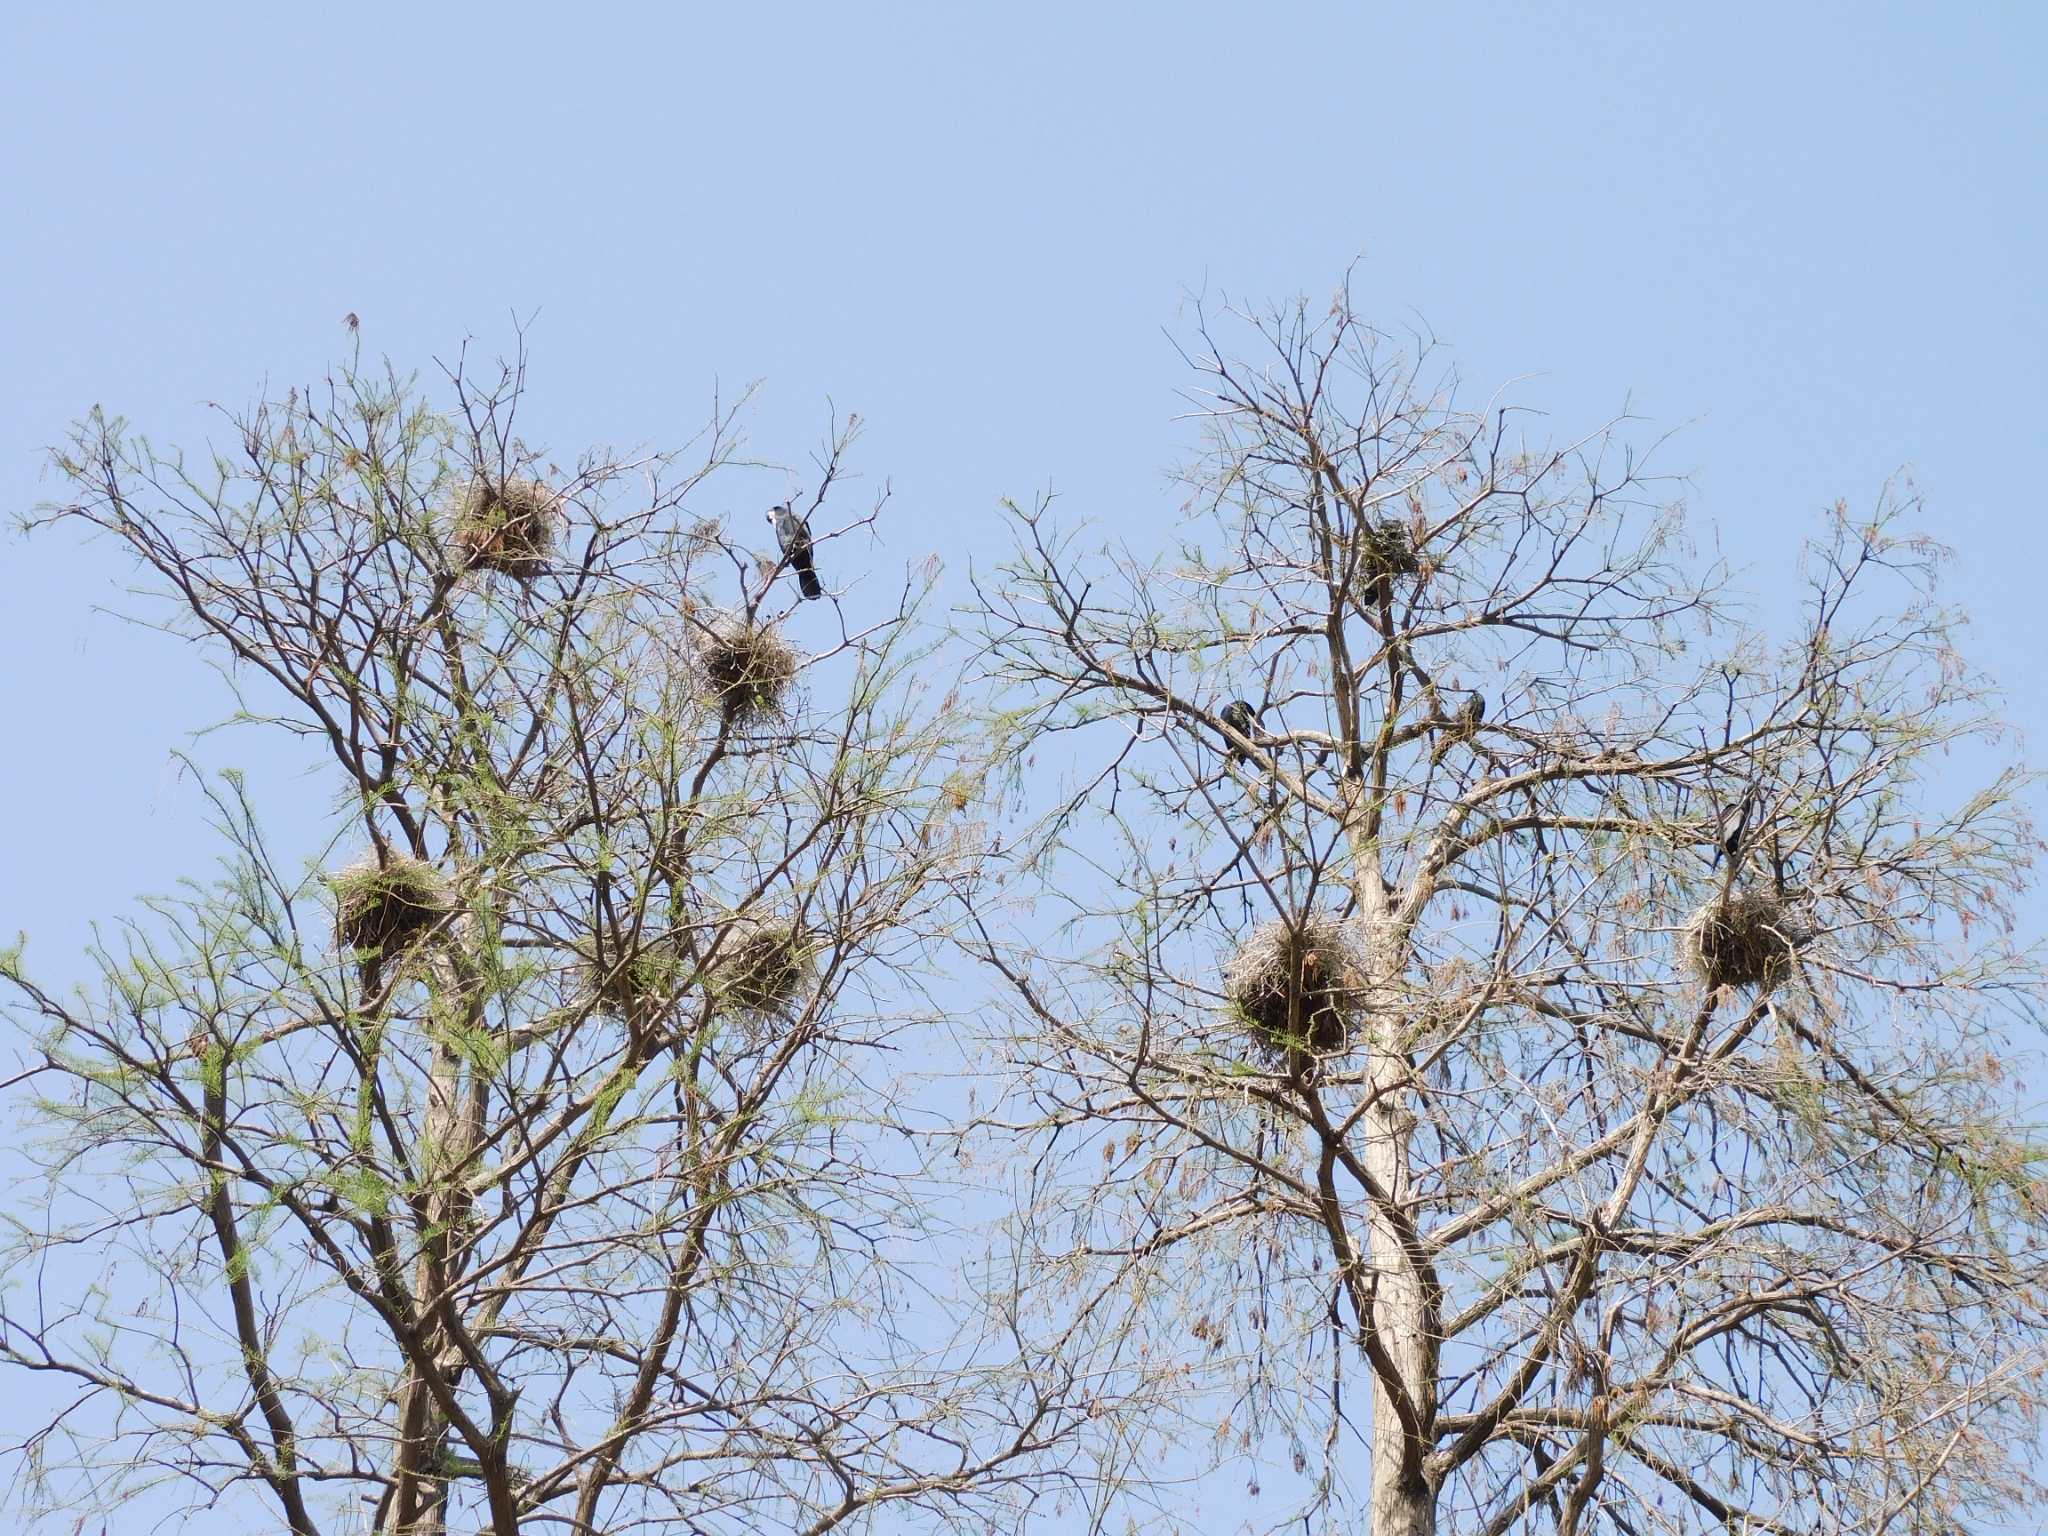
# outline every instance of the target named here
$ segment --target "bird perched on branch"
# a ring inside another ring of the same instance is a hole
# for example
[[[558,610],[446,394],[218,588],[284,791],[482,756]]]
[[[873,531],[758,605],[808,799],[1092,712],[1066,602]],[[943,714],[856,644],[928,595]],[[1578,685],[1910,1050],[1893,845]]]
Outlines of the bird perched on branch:
[[[1227,704],[1220,713],[1221,722],[1238,736],[1248,739],[1252,738],[1256,730],[1260,712],[1246,700],[1236,699]],[[1239,744],[1225,739],[1230,761],[1242,763],[1248,761],[1248,753]]]
[[[822,596],[823,588],[813,566],[812,543],[807,521],[794,512],[790,504],[785,502],[772,508],[766,515],[774,530],[783,561],[796,572],[802,596],[808,600]]]
[[[1472,739],[1484,718],[1487,703],[1482,692],[1474,690],[1464,700],[1454,717],[1444,723],[1444,728],[1438,737],[1431,755],[1432,764],[1440,760],[1450,745]]]
[[[1742,851],[1749,823],[1758,807],[1759,795],[1756,786],[1750,785],[1738,805],[1720,808],[1715,818],[1714,837],[1716,848],[1710,867],[1717,867],[1724,854],[1732,863]]]
[[[1261,710],[1242,698],[1227,702],[1218,716],[1226,728],[1225,747],[1229,761],[1259,779],[1267,780],[1264,794],[1265,804],[1261,805],[1261,791],[1256,783],[1247,787],[1247,802],[1256,821],[1248,843],[1262,850],[1270,845],[1281,794],[1278,778],[1268,779],[1263,769],[1253,763],[1251,753],[1233,737],[1254,741],[1260,734]]]

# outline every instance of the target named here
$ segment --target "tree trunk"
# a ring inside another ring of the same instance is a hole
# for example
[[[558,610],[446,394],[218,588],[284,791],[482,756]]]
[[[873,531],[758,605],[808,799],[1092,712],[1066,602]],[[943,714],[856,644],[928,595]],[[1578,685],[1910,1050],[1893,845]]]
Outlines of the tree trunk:
[[[1384,1475],[1380,1466],[1381,1443],[1376,1429],[1374,1450],[1375,1470],[1371,1498],[1370,1536],[1434,1536],[1436,1528],[1434,1491],[1423,1481],[1394,1481]]]
[[[442,1033],[434,1042],[419,1152],[429,1224],[415,1268],[413,1305],[428,1358],[444,1379],[451,1381],[461,1374],[461,1355],[437,1315],[437,1302],[450,1277],[454,1252],[468,1221],[470,1202],[465,1186],[465,1163],[480,1134],[481,1105],[475,1074],[450,1034]],[[405,1371],[400,1396],[403,1428],[395,1471],[397,1491],[391,1506],[393,1536],[444,1536],[450,1490],[443,1468],[449,1449],[449,1424],[416,1364]],[[476,1024],[475,995],[449,956],[441,955],[433,968],[437,996],[470,999],[462,1023]],[[455,930],[465,939],[467,924]]]
[[[1436,1494],[1427,1472],[1436,1402],[1440,1299],[1434,1275],[1414,1245],[1411,1138],[1417,1121],[1402,1084],[1410,1078],[1411,1064],[1397,1047],[1406,1010],[1401,978],[1406,966],[1388,892],[1379,872],[1378,854],[1354,798],[1349,839],[1357,871],[1354,882],[1368,985],[1367,1079],[1371,1103],[1364,1116],[1363,1165],[1378,1198],[1368,1198],[1367,1251],[1371,1300],[1370,1326],[1378,1342],[1373,1354],[1371,1536],[1435,1536]]]
[[[452,1189],[442,1187],[443,1170],[457,1165],[460,1157],[462,1059],[447,1039],[435,1043],[420,1152],[431,1233],[423,1242],[415,1267],[413,1305],[428,1354],[438,1368],[444,1355],[451,1353],[435,1313],[435,1300],[443,1282],[452,1228],[461,1215]],[[440,1536],[445,1529],[447,1486],[439,1472],[446,1452],[447,1426],[416,1363],[407,1368],[400,1391],[401,1433],[395,1474],[397,1491],[390,1507],[392,1536]]]
[[[1435,1493],[1424,1472],[1429,1447],[1423,1436],[1403,1421],[1396,1386],[1425,1428],[1435,1410],[1436,1350],[1433,1334],[1434,1312],[1425,1275],[1418,1272],[1396,1223],[1375,1207],[1368,1226],[1370,1263],[1374,1288],[1373,1326],[1399,1380],[1392,1383],[1375,1367],[1372,1427],[1372,1536],[1435,1536]],[[1399,1206],[1407,1207],[1412,1182],[1409,1139],[1415,1121],[1399,1093],[1383,1092],[1386,1080],[1399,1081],[1404,1063],[1375,1049],[1370,1075],[1378,1102],[1367,1114],[1364,1162],[1371,1177]]]

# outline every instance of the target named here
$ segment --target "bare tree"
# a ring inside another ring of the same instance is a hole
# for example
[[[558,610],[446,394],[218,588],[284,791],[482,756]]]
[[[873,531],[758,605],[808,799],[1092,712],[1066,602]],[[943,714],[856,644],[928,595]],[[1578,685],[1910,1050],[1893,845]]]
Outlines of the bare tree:
[[[975,941],[1013,1001],[1016,1081],[993,1120],[1025,1138],[1076,1237],[1064,1258],[1122,1304],[1161,1369],[1207,1385],[1228,1449],[1270,1436],[1291,1453],[1301,1499],[1273,1528],[1426,1532],[1942,1531],[2031,1495],[2044,1315],[2042,1148],[2000,1072],[2007,1031],[2040,1003],[2037,958],[2008,937],[2036,844],[2002,755],[1996,698],[1953,649],[1955,621],[1931,595],[1938,549],[1899,530],[1915,503],[1894,490],[1867,520],[1836,507],[1800,558],[1801,626],[1781,643],[1732,608],[1726,569],[1691,555],[1680,514],[1615,424],[1576,441],[1532,446],[1512,407],[1463,408],[1434,345],[1375,333],[1340,294],[1331,308],[1239,315],[1253,358],[1233,361],[1204,313],[1189,358],[1205,446],[1185,476],[1194,529],[1174,552],[1084,551],[1039,508],[1019,514],[1020,557],[980,594],[989,668],[1005,684],[1013,751],[1053,745],[1080,768],[1034,838],[1013,845],[1048,943],[1019,943],[1005,907],[984,906]]]
[[[887,499],[837,517],[856,420],[835,421],[803,502],[832,601],[803,611],[837,630],[808,655],[782,625],[798,596],[752,506],[739,533],[693,510],[740,453],[740,404],[726,403],[686,451],[552,464],[516,436],[524,361],[481,382],[458,362],[442,411],[410,379],[356,367],[225,420],[227,448],[167,455],[97,412],[55,457],[73,497],[38,521],[89,524],[135,554],[172,630],[219,660],[261,725],[310,739],[340,772],[323,867],[297,874],[269,848],[236,779],[211,789],[229,851],[220,881],[159,903],[95,953],[98,982],[70,994],[37,983],[16,947],[0,965],[35,1058],[18,1082],[48,1178],[10,1201],[0,1359],[63,1384],[63,1402],[17,1446],[28,1512],[111,1509],[139,1496],[242,1511],[253,1497],[292,1530],[822,1531],[871,1516],[990,1523],[1076,1474],[1092,1393],[1080,1353],[1047,1364],[1026,1282],[990,1269],[976,1310],[930,1256],[965,1254],[892,1054],[935,1028],[922,984],[946,912],[980,867],[968,789],[980,774],[936,689],[915,609],[930,577],[913,573],[864,624],[848,625],[857,542]]]

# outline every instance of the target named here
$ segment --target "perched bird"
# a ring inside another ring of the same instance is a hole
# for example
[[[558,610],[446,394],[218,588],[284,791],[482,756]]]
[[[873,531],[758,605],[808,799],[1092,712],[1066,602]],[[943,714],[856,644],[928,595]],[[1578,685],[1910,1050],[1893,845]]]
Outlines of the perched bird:
[[[1475,689],[1464,700],[1454,717],[1444,722],[1431,751],[1431,765],[1438,764],[1452,744],[1471,741],[1484,717],[1486,702],[1483,694]]]
[[[1714,836],[1716,848],[1710,867],[1716,867],[1724,854],[1733,862],[1741,852],[1749,823],[1757,808],[1759,796],[1756,788],[1753,784],[1747,789],[1738,805],[1719,809],[1715,819]]]
[[[823,589],[813,565],[811,536],[806,520],[795,513],[789,503],[784,502],[772,508],[766,515],[773,528],[784,562],[796,571],[802,596],[807,599],[822,597]]]
[[[1220,717],[1224,725],[1237,735],[1249,739],[1255,732],[1260,712],[1246,700],[1236,699],[1226,705],[1221,712]],[[1226,741],[1229,758],[1235,762],[1245,762],[1248,758],[1247,752],[1236,743]]]

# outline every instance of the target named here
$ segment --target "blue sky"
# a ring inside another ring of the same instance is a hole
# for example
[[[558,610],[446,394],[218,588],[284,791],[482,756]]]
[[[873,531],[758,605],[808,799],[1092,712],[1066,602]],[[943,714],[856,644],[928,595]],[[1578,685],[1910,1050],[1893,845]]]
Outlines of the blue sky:
[[[896,491],[880,565],[942,554],[956,574],[1004,548],[996,501],[1049,488],[1144,548],[1170,527],[1178,363],[1166,337],[1190,288],[1256,301],[1327,292],[1356,258],[1355,297],[1368,315],[1435,330],[1481,394],[1510,378],[1567,433],[1629,408],[1680,433],[1664,463],[1694,472],[1687,499],[1779,622],[1797,538],[1836,496],[1866,507],[1895,468],[1913,465],[1933,534],[1959,551],[1948,591],[1977,619],[1970,651],[2007,685],[2013,722],[2039,742],[2048,714],[2037,618],[2048,543],[2030,456],[2048,414],[2046,11],[2034,5],[1406,6],[643,6],[59,7],[14,2],[0,16],[0,509],[19,513],[56,488],[38,477],[42,448],[96,401],[171,443],[204,430],[203,406],[308,379],[344,348],[343,314],[361,315],[365,350],[425,369],[472,333],[489,353],[531,314],[532,415],[560,456],[588,442],[673,444],[700,423],[715,383],[767,382],[752,441],[764,458],[801,464],[832,400],[871,423],[859,467]],[[0,762],[13,822],[0,863],[0,933],[23,927],[60,972],[93,918],[203,868],[213,846],[168,753],[226,705],[195,653],[104,617],[128,569],[110,547],[0,533],[0,638],[14,747]],[[201,758],[250,768],[260,801],[290,816],[297,763],[250,734],[201,741]]]
[[[885,560],[939,551],[955,570],[1002,547],[996,498],[1056,487],[1070,514],[1116,522],[1140,545],[1168,524],[1177,363],[1164,335],[1189,288],[1261,300],[1328,291],[1353,259],[1366,312],[1434,329],[1477,389],[1532,374],[1518,392],[1574,432],[1627,405],[1681,433],[1665,463],[1695,472],[1690,499],[1768,600],[1814,510],[1839,496],[1867,505],[1892,469],[1915,465],[1937,534],[1961,553],[1951,591],[1978,619],[1974,652],[2006,681],[2019,725],[2039,727],[2048,708],[2032,621],[2048,545],[2027,458],[2048,410],[2043,77],[2048,21],[2036,6],[1547,6],[733,7],[61,7],[13,4],[0,19],[0,166],[8,215],[0,221],[0,503],[13,512],[44,496],[39,450],[96,401],[173,442],[202,430],[202,405],[305,379],[343,348],[342,315],[361,314],[366,350],[424,368],[470,333],[492,352],[531,314],[536,409],[551,444],[675,442],[701,419],[714,382],[767,381],[753,442],[764,457],[802,463],[830,397],[871,422],[861,467],[897,491]],[[36,929],[58,948],[132,891],[161,888],[206,850],[165,753],[220,703],[194,656],[92,614],[124,569],[111,549],[0,542],[0,624],[20,745],[0,765],[16,824],[0,928],[32,893]],[[257,768],[265,749],[246,736],[201,749]]]

